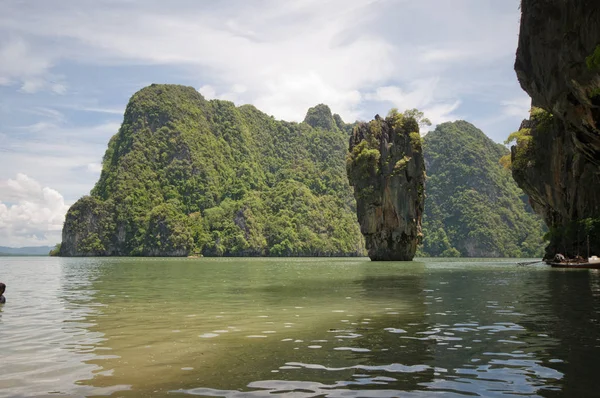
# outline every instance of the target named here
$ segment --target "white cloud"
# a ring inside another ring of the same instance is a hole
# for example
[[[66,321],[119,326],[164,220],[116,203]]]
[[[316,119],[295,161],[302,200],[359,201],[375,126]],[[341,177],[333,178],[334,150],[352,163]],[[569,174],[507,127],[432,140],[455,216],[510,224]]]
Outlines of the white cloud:
[[[69,206],[65,202],[63,196],[57,191],[48,187],[42,187],[38,182],[24,174],[18,173],[15,179],[0,180],[0,245],[14,247],[44,245],[53,245],[61,241],[61,232],[65,216]]]
[[[434,91],[440,78],[433,78],[413,82],[409,91],[404,90],[397,86],[387,86],[378,88],[375,92],[367,95],[367,98],[374,100],[391,102],[393,104],[401,110],[412,108],[421,108],[430,104],[433,100]]]
[[[491,116],[478,118],[479,119],[474,120],[478,127],[485,131],[489,131],[498,126],[505,125],[510,126],[493,137],[499,142],[503,142],[510,133],[518,129],[519,125],[523,119],[529,118],[529,112],[531,105],[531,99],[524,93],[520,93],[520,95],[507,99],[499,101],[499,105],[497,108],[497,112]]]
[[[206,99],[214,99],[225,100],[235,102],[239,102],[241,95],[245,93],[248,89],[243,85],[239,84],[235,84],[230,87],[226,88],[224,92],[218,94],[216,88],[210,85],[205,85],[201,86],[198,90]]]
[[[449,121],[454,121],[458,119],[462,119],[462,116],[458,115],[454,113],[460,105],[460,100],[457,100],[452,103],[442,103],[424,107],[423,111],[426,117],[429,118],[432,123],[431,127],[424,130],[429,130],[433,129],[437,125]]]
[[[120,115],[124,115],[124,108],[116,108],[96,106],[86,106],[79,104],[57,104],[62,108],[77,111],[96,113],[105,114]]]
[[[216,91],[214,87],[210,85],[202,85],[198,90],[205,98],[210,99],[216,99],[217,95]]]
[[[55,83],[51,84],[51,91],[57,94],[61,95],[65,94],[67,90],[67,86],[65,84],[61,83]]]
[[[64,114],[54,109],[47,107],[36,107],[25,110],[32,114],[44,117],[48,119],[52,120],[56,122],[65,122],[66,120]]]
[[[48,71],[53,63],[46,57],[39,54],[26,43],[22,38],[16,37],[10,37],[0,44],[0,59],[2,59],[2,63],[0,63],[0,77],[6,82],[16,78],[19,79],[23,78],[28,79],[42,75]]]
[[[489,76],[481,76],[490,65],[498,65],[498,60],[512,58],[517,40],[518,17],[517,0],[509,5],[467,0],[448,1],[434,0],[413,1],[333,0],[305,0],[290,2],[267,0],[256,2],[235,1],[217,6],[211,3],[180,0],[168,7],[162,2],[133,0],[125,2],[73,2],[67,7],[56,7],[48,3],[9,3],[4,18],[0,16],[0,29],[8,30],[15,37],[25,37],[33,43],[44,41],[53,44],[45,51],[36,51],[36,59],[23,39],[13,39],[20,58],[37,60],[34,76],[40,76],[59,60],[75,60],[79,64],[102,65],[168,65],[184,69],[187,78],[196,80],[202,94],[208,97],[255,104],[264,111],[279,118],[301,121],[308,107],[324,101],[346,120],[372,117],[364,97],[367,92],[392,86],[409,92],[413,81],[444,78],[457,70],[478,69],[479,75],[467,74],[456,85],[454,98],[444,98],[437,92],[428,93],[443,105],[462,104],[456,97],[474,85],[491,81]],[[39,90],[41,86],[33,79],[24,83],[23,90]],[[65,83],[46,86],[59,93],[64,92]],[[486,87],[477,87],[478,92],[486,92]]]
[[[378,88],[375,92],[367,94],[367,98],[371,100],[389,103],[401,111],[409,109],[416,108],[423,112],[425,117],[429,118],[432,123],[431,129],[436,125],[444,122],[459,119],[454,113],[460,105],[460,100],[454,99],[445,100],[436,98],[435,93],[439,91],[438,87],[439,81],[439,77],[414,81],[410,86],[410,90],[406,91],[397,86],[387,86]],[[423,134],[429,129],[424,127]]]
[[[30,125],[18,127],[21,129],[26,130],[33,133],[38,133],[58,128],[57,125],[52,122],[46,121],[41,121]]]
[[[34,93],[38,91],[46,86],[46,83],[43,79],[39,78],[29,78],[23,80],[23,84],[21,88],[21,91],[27,93]]]
[[[100,174],[102,170],[102,164],[98,163],[89,163],[87,166],[87,170],[95,174]]]
[[[285,120],[302,120],[307,109],[319,103],[328,104],[334,112],[339,113],[345,120],[355,120],[359,115],[357,107],[361,100],[361,93],[357,90],[336,88],[335,86],[323,80],[319,73],[302,73],[297,75],[289,74],[282,75],[264,82],[267,90],[261,97],[256,99],[255,105],[261,110]]]
[[[19,84],[21,92],[32,94],[44,89],[49,89],[57,94],[64,94],[66,91],[66,85],[58,80],[62,80],[62,77],[53,75],[50,71],[54,63],[54,58],[41,48],[34,47],[21,37],[17,37],[9,35],[7,40],[0,42],[0,58],[2,61],[0,64],[0,85],[4,85]]]
[[[203,81],[208,71],[212,81],[207,84],[214,88],[216,97],[246,103],[261,104],[264,111],[280,118],[301,120],[308,107],[332,99],[329,104],[346,119],[352,119],[360,112],[356,94],[361,88],[390,79],[403,68],[394,63],[394,47],[383,37],[373,34],[354,34],[355,28],[381,12],[377,3],[370,0],[348,0],[284,2],[270,0],[263,2],[262,7],[242,2],[221,11],[203,12],[203,6],[158,8],[150,4],[138,2],[114,3],[109,8],[101,3],[89,2],[75,3],[71,9],[44,7],[38,2],[32,14],[15,6],[13,12],[20,14],[18,19],[0,19],[0,26],[23,35],[52,38],[64,44],[58,56],[76,57],[77,62],[87,63],[177,65]],[[42,86],[32,79],[23,89],[29,91],[38,90]]]
[[[443,62],[458,61],[464,58],[467,54],[464,50],[460,49],[459,50],[455,50],[447,48],[442,48],[434,49],[428,48],[430,49],[422,49],[420,52],[420,61],[425,63],[436,62]]]
[[[531,100],[528,96],[524,95],[520,97],[507,100],[501,101],[502,109],[502,115],[509,117],[514,117],[523,119],[528,118],[531,105]]]
[[[0,146],[3,150],[0,159],[0,180],[12,178],[17,172],[25,174],[36,180],[51,184],[54,188],[59,190],[69,200],[75,200],[81,196],[88,193],[96,181],[101,162],[110,137],[116,133],[120,126],[118,122],[108,122],[90,126],[72,126],[50,119],[45,120],[10,131],[10,134],[3,134]]]

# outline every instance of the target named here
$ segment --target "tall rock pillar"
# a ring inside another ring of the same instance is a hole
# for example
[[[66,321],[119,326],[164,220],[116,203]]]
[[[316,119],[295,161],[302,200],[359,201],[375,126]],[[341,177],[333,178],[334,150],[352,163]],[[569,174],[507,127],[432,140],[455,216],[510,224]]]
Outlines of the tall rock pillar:
[[[347,162],[347,172],[350,184],[354,187],[354,193],[357,203],[357,212],[362,234],[364,235],[370,260],[385,261],[412,261],[421,237],[421,219],[424,207],[424,194],[425,168],[418,122],[415,117],[393,111],[384,119],[377,115],[373,121],[356,125],[350,140]]]

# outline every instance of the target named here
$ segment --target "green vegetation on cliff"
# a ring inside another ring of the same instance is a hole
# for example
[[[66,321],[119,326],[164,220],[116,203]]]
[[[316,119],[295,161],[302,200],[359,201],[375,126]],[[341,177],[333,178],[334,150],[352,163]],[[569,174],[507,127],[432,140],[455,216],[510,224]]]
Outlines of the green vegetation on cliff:
[[[595,48],[592,54],[591,54],[585,59],[588,69],[592,70],[596,69],[600,69],[600,44],[598,44]]]
[[[357,213],[369,256],[372,260],[401,261],[413,260],[421,235],[421,219],[423,212],[425,171],[419,127],[419,123],[429,123],[418,110],[414,109],[401,113],[396,109],[392,109],[384,120],[378,115],[368,123],[360,123],[355,127],[351,138],[346,163],[348,178],[353,187],[357,205]]]
[[[172,85],[152,85],[137,92],[128,104],[120,130],[110,141],[104,157],[102,175],[89,196],[81,199],[68,211],[63,232],[62,255],[186,255],[192,253],[211,255],[363,255],[363,242],[356,219],[352,192],[346,179],[344,162],[347,139],[347,125],[325,105],[310,108],[305,123],[278,121],[249,105],[237,107],[231,102],[216,100],[206,101],[194,88]]]
[[[541,219],[532,213],[526,197],[513,180],[509,171],[500,165],[499,160],[509,152],[504,146],[495,143],[473,125],[464,121],[442,124],[423,138],[424,151],[427,174],[425,209],[423,220],[424,240],[420,255],[435,256],[506,257],[537,257],[543,255],[543,224]]]
[[[515,143],[513,153],[508,153],[501,158],[500,162],[505,168],[515,170],[521,170],[532,166],[535,161],[535,147],[534,138],[532,135],[531,127],[522,126],[520,129],[510,134],[503,144],[508,145]],[[533,106],[530,110],[530,118],[532,122],[536,124],[537,130],[542,132],[551,128],[553,120],[553,115],[543,109]]]
[[[572,139],[566,132],[571,134],[571,128],[560,119],[544,109],[533,107],[530,113],[530,118],[522,122],[520,130],[510,135],[505,143],[515,143],[511,149],[509,166],[515,180],[523,190],[528,193],[533,209],[543,218],[549,230],[546,236],[548,243],[544,257],[552,259],[557,252],[572,257],[579,255],[586,256],[589,237],[590,254],[598,253],[600,246],[600,208],[598,204],[597,190],[592,188],[597,184],[597,167],[589,162],[583,154],[579,153]]]

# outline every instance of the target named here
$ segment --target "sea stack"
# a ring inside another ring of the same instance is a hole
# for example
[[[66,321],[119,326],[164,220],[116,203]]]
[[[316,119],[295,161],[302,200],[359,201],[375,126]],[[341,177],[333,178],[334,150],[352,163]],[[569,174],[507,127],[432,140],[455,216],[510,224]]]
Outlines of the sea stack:
[[[357,214],[369,257],[375,261],[409,261],[413,259],[418,244],[422,237],[421,230],[421,219],[424,207],[425,168],[419,131],[418,112],[410,111],[403,114],[392,110],[385,119],[378,115],[369,123],[359,123],[354,129],[350,140],[347,161],[347,171],[349,182],[354,188],[354,194],[357,204]]]
[[[515,68],[521,86],[532,98],[531,118],[522,123],[518,132],[514,134],[517,144],[512,147],[512,169],[514,178],[522,189],[529,195],[532,206],[544,219],[549,228],[549,245],[546,249],[546,259],[559,252],[570,257],[578,254],[586,255],[588,237],[591,255],[600,253],[600,2],[594,1],[522,0],[521,5],[522,17]]]

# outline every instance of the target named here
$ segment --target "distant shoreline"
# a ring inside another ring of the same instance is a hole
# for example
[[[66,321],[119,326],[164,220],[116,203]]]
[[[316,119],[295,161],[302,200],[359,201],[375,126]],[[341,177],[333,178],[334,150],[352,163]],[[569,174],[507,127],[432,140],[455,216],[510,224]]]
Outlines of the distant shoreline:
[[[49,254],[20,254],[14,253],[16,254],[6,253],[0,253],[0,257],[44,257],[48,256],[49,258]]]

